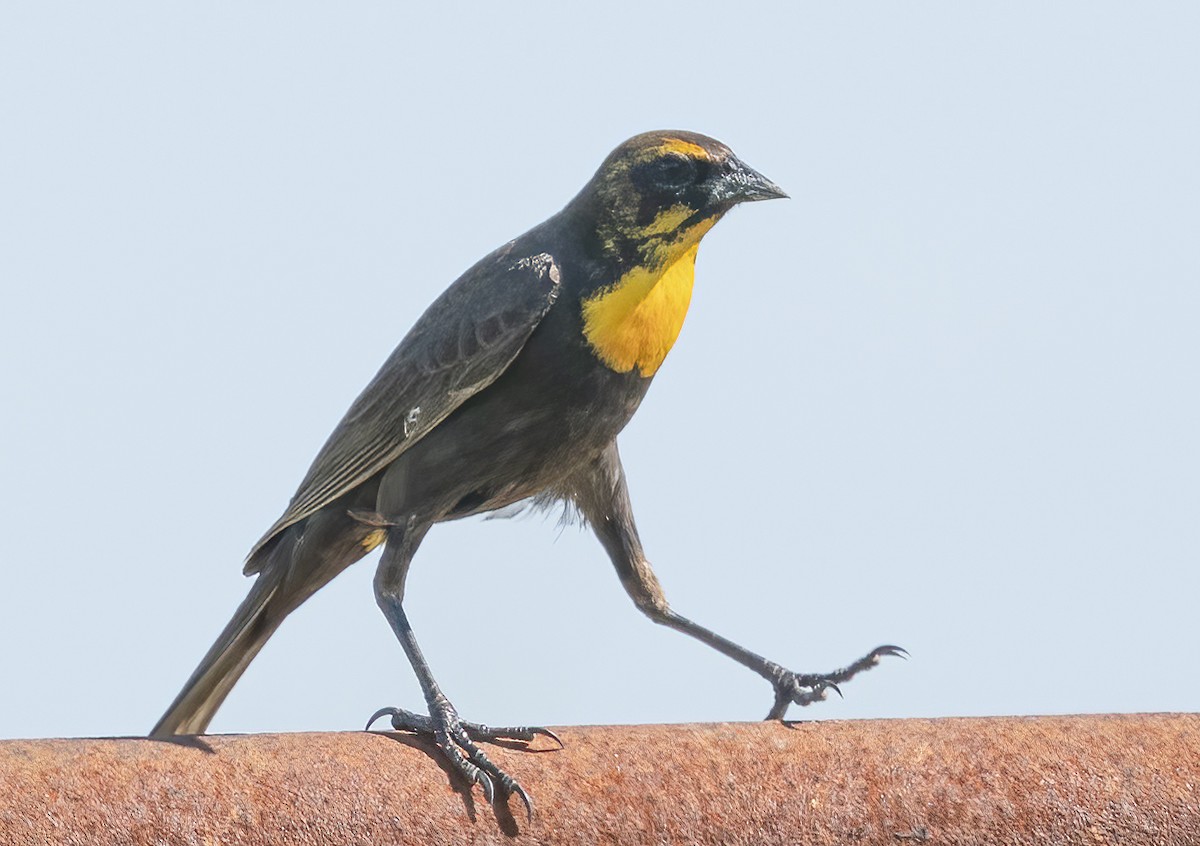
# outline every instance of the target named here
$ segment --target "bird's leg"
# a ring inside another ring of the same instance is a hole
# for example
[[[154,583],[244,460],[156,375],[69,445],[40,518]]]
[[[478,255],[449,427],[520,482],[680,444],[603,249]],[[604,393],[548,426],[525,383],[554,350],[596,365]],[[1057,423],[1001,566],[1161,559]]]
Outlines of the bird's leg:
[[[634,520],[623,470],[614,442],[597,460],[570,478],[563,490],[573,498],[609,554],[625,588],[638,607],[654,621],[697,639],[759,674],[771,683],[775,692],[775,701],[766,719],[782,719],[790,704],[806,705],[825,698],[830,689],[840,693],[838,685],[877,664],[881,657],[907,655],[903,649],[890,645],[881,646],[844,668],[828,673],[795,673],[684,617],[671,609],[643,551]]]
[[[393,729],[429,734],[452,767],[470,782],[479,784],[490,804],[515,794],[523,801],[528,814],[532,816],[532,802],[520,784],[491,761],[477,744],[477,740],[501,738],[529,741],[540,734],[558,740],[549,730],[536,727],[493,728],[461,720],[452,704],[440,689],[419,647],[402,605],[405,577],[413,554],[430,526],[410,520],[403,527],[397,526],[388,530],[388,541],[375,578],[375,591],[377,602],[400,642],[417,676],[429,709],[428,717],[397,708],[384,708],[376,712],[368,723],[367,728],[381,716],[390,716]]]
[[[906,656],[905,649],[892,645],[882,645],[845,667],[828,673],[798,673],[787,669],[678,614],[668,607],[664,599],[661,603],[648,606],[639,603],[639,607],[653,620],[697,639],[754,671],[769,681],[775,690],[775,702],[764,719],[783,719],[789,705],[793,703],[803,706],[825,699],[830,690],[840,693],[839,685],[849,680],[859,673],[874,666],[885,656]]]

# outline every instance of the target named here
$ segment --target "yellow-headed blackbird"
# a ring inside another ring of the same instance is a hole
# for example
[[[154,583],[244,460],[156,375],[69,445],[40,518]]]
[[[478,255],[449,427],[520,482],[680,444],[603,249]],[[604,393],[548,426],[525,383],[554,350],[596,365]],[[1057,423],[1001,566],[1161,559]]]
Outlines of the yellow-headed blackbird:
[[[526,500],[568,502],[587,520],[608,553],[628,594],[650,619],[696,638],[766,678],[776,695],[767,719],[781,719],[790,703],[806,705],[899,648],[882,646],[842,670],[826,674],[794,674],[672,611],[639,542],[615,439],[636,410],[677,337],[690,302],[698,243],[722,216],[738,203],[786,197],[785,193],[713,138],[678,130],[638,135],[617,147],[565,209],[473,265],[430,306],[351,407],[317,456],[285,512],[251,549],[244,572],[258,575],[249,594],[151,734],[157,736],[203,732],[241,673],[288,614],[347,567],[383,543],[385,547],[374,582],[376,599],[419,678],[430,716],[385,707],[370,721],[387,714],[395,728],[431,733],[454,768],[481,786],[488,798],[515,793],[530,805],[523,789],[487,758],[475,741],[500,737],[530,740],[544,728],[491,729],[461,720],[433,677],[403,610],[405,576],[420,542],[434,523],[491,511]]]

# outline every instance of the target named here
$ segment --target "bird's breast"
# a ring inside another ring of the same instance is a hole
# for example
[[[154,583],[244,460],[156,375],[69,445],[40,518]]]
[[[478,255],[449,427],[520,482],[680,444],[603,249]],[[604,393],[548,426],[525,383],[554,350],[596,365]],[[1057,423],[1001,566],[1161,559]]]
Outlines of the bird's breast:
[[[605,365],[616,372],[625,373],[637,368],[642,376],[649,377],[655,374],[678,337],[690,303],[693,288],[695,259],[698,247],[696,242],[671,263],[659,268],[637,267],[627,272],[614,283],[584,301],[582,305],[583,333],[592,350]]]

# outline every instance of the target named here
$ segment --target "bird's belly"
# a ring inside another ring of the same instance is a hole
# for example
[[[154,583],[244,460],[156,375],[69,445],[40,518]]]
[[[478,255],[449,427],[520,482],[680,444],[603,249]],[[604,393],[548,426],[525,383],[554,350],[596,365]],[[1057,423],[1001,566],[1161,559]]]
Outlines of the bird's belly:
[[[536,360],[518,361],[491,386],[470,399],[390,466],[381,485],[379,509],[383,514],[418,513],[440,520],[498,509],[557,487],[570,473],[593,459],[616,438],[638,407],[650,380],[635,373],[621,374],[609,370],[589,355],[584,367],[538,368]]]

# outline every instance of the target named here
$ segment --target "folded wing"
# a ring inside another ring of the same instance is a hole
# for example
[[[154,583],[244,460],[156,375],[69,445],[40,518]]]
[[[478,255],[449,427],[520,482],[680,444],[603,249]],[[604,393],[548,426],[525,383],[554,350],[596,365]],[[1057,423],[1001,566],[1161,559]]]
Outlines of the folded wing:
[[[258,553],[286,527],[303,520],[378,473],[440,423],[464,401],[497,379],[514,359],[558,295],[560,272],[550,254],[520,255],[511,244],[480,261],[455,282],[428,308],[354,403],[321,449],[285,512],[249,552],[245,572],[258,572]]]

